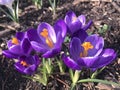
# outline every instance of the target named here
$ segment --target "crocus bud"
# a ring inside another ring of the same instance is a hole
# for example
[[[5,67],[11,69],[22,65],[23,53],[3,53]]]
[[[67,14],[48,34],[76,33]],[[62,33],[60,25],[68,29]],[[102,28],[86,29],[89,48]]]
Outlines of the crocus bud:
[[[4,5],[9,8],[11,9],[12,7],[12,2],[13,4],[14,0],[0,0],[0,4],[3,5]]]

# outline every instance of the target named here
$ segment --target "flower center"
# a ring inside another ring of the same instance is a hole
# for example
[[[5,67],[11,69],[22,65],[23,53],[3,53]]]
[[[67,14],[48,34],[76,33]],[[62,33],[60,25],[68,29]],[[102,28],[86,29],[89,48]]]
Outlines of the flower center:
[[[77,17],[75,16],[73,17],[72,18],[72,22],[75,22],[77,19]]]
[[[81,54],[80,52],[80,57],[86,57],[88,55],[88,51],[89,49],[93,49],[93,45],[89,42],[85,42],[81,45],[84,49],[84,50]]]
[[[42,36],[46,39],[46,43],[51,49],[53,46],[53,42],[49,36],[48,35],[48,31],[45,27],[42,32],[39,34]]]
[[[20,64],[25,67],[29,66],[26,61],[21,61]]]
[[[12,37],[12,43],[18,45],[19,43],[18,39],[14,37],[13,39]]]

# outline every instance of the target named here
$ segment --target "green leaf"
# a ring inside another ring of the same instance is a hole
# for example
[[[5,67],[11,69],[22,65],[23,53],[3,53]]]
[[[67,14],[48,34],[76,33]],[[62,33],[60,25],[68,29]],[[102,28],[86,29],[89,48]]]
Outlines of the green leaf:
[[[97,75],[101,73],[106,67],[105,66],[102,68],[97,70],[91,75],[91,79],[95,79]]]
[[[67,35],[64,40],[64,42],[69,42],[70,40],[70,39]]]
[[[30,80],[36,81],[43,84],[45,87],[47,84],[46,80],[44,80],[44,75],[42,78],[40,75],[36,75],[36,77],[26,76],[22,76],[25,78],[32,79]]]
[[[19,17],[18,16],[19,12],[18,14],[19,9],[18,4],[19,6],[19,0],[17,0],[16,11],[15,15],[16,13],[16,20],[19,21],[18,19]]]
[[[103,30],[106,31],[108,30],[108,25],[106,24],[103,25]]]
[[[96,82],[106,84],[118,86],[120,87],[120,83],[116,83],[111,81],[104,80],[96,79],[81,79],[83,80],[79,80],[78,83],[91,82]]]
[[[103,33],[104,33],[102,29],[100,27],[98,30],[98,33],[102,34]]]
[[[21,76],[28,79],[34,80],[39,82],[39,80],[34,78],[30,76]]]
[[[10,15],[12,14],[7,13],[5,10],[0,7],[0,10],[3,12],[10,18],[14,21],[14,18]]]
[[[74,77],[73,73],[73,70],[71,69],[69,69],[69,72],[71,80],[73,81],[73,75]]]
[[[102,34],[106,34],[105,33],[109,28],[110,27],[106,24],[105,24],[100,28],[98,29],[98,33]]]

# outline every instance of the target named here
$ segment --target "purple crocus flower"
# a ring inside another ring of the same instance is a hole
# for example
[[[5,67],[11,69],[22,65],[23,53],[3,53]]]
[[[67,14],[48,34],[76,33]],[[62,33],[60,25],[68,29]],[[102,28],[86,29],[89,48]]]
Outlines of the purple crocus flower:
[[[30,75],[34,73],[41,62],[42,61],[40,61],[38,56],[26,56],[28,57],[24,56],[22,56],[18,58],[18,62],[16,63],[15,64],[16,69],[20,72],[25,74],[29,74]]]
[[[13,40],[10,40],[7,42],[8,50],[4,50],[3,53],[6,57],[11,58],[18,58],[20,56],[26,55],[26,56],[30,54],[32,50],[31,44],[30,43],[27,37],[26,38],[26,34],[23,32],[17,32],[15,37],[13,38],[11,39]]]
[[[91,68],[89,69],[95,70],[102,67],[108,65],[114,58],[115,60],[116,55],[115,51],[112,49],[103,49],[104,43],[104,42],[103,38],[98,36],[95,34],[93,35],[91,35],[87,37],[84,41],[85,42],[81,42],[81,40],[79,38],[75,37],[71,40],[70,45],[70,56],[72,57],[69,57],[64,54],[63,54],[62,58],[64,62],[68,67],[73,69],[75,70],[79,70],[84,67],[87,68]]]
[[[68,29],[68,31],[71,35],[72,34],[80,30],[86,31],[91,25],[92,23],[91,19],[86,25],[86,19],[84,15],[81,15],[77,17],[75,13],[72,11],[71,11],[67,12],[67,13],[64,20],[67,25]]]
[[[7,6],[8,8],[12,9],[12,3],[15,1],[13,0],[0,0],[0,4],[3,5]]]
[[[50,24],[49,24],[45,22],[44,22],[40,24],[39,25],[37,29],[38,30],[31,30],[27,31],[27,35],[29,38],[29,39],[31,42],[32,47],[37,51],[41,53],[43,53],[43,55],[42,56],[46,58],[50,58],[54,56],[60,52],[62,43],[66,35],[66,31],[67,31],[65,22],[63,21],[65,20],[58,20],[55,24],[53,28]]]

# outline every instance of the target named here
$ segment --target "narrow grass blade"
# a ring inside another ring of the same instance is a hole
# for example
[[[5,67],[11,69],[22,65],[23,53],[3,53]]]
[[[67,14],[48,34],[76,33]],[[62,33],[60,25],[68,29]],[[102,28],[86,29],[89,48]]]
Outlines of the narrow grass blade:
[[[79,80],[78,83],[91,82],[96,82],[106,84],[118,86],[120,87],[120,83],[116,83],[111,81],[104,80],[96,79],[81,79],[83,80]]]

